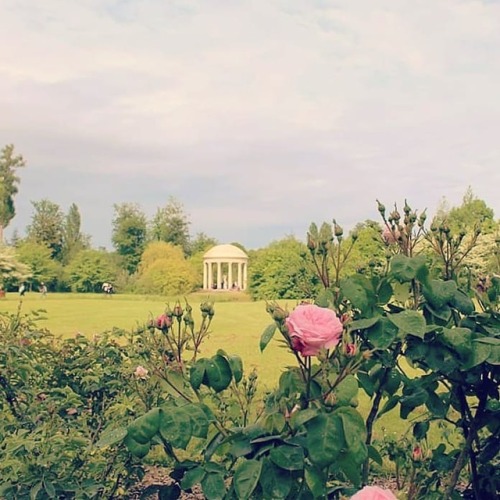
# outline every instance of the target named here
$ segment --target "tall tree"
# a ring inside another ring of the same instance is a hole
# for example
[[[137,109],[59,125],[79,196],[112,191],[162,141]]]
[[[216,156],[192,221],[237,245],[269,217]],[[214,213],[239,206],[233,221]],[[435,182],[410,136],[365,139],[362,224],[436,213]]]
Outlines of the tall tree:
[[[51,250],[44,244],[27,239],[20,243],[16,249],[17,257],[19,261],[27,265],[30,271],[30,276],[28,280],[30,288],[37,287],[43,282],[51,287],[55,284],[61,267],[61,264],[53,260],[51,254]]]
[[[15,215],[14,197],[18,192],[19,177],[15,173],[16,169],[25,166],[25,162],[22,156],[14,154],[14,146],[11,144],[5,146],[0,153],[0,245],[4,242],[3,232]]]
[[[59,205],[46,199],[41,200],[32,202],[34,208],[34,212],[31,223],[27,228],[28,238],[38,243],[43,244],[51,250],[52,259],[61,260],[63,244],[64,224],[65,217]]]
[[[281,240],[273,242],[267,247],[250,253],[249,276],[249,290],[252,297],[257,300],[264,299],[268,300],[279,299],[304,299],[314,297],[319,290],[319,280],[313,269],[313,264],[307,246],[291,235]]]
[[[118,254],[122,257],[125,268],[130,275],[136,271],[146,244],[147,224],[146,216],[137,204],[131,203],[114,204],[115,213],[113,220],[112,242]]]
[[[90,249],[86,249],[79,252],[67,267],[67,271],[72,290],[78,292],[100,292],[103,282],[114,282],[118,273],[118,270],[115,265],[113,255],[105,251]]]
[[[68,263],[80,250],[88,248],[90,246],[89,237],[81,232],[81,216],[77,206],[74,202],[70,207],[64,221],[63,238],[62,259],[64,263]]]
[[[190,254],[190,241],[189,228],[190,222],[182,204],[174,198],[170,197],[166,206],[162,208],[158,208],[156,213],[151,223],[151,239],[155,241],[163,241],[182,248],[185,255]]]

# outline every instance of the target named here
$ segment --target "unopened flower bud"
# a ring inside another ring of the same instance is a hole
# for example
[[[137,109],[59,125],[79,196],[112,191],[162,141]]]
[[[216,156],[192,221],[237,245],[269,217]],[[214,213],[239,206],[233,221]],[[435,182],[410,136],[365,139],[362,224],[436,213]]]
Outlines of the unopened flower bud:
[[[412,454],[412,459],[415,461],[421,461],[423,457],[423,455],[422,448],[418,445],[414,447]]]
[[[391,213],[391,217],[397,224],[401,218],[401,217],[398,211],[396,209]]]
[[[337,224],[336,220],[335,219],[333,220],[334,226],[334,234],[337,238],[342,237],[343,233],[343,228]]]
[[[410,214],[411,210],[410,206],[408,204],[406,198],[405,200],[405,204],[403,209],[405,214],[408,215]]]
[[[312,237],[310,233],[308,233],[307,236],[307,245],[308,249],[312,252],[317,248],[317,244]]]
[[[385,215],[385,210],[386,210],[384,205],[377,200],[378,210],[379,212],[382,216],[383,218]]]
[[[288,311],[280,307],[281,306],[276,306],[272,312],[271,314],[273,319],[278,322],[280,322],[284,321],[289,314]]]
[[[348,357],[354,357],[357,353],[358,349],[356,344],[350,343],[345,345],[345,355]]]
[[[166,314],[162,314],[156,318],[155,323],[156,328],[165,332],[167,331],[170,326],[171,326],[172,322],[171,316],[170,316]]]
[[[179,302],[178,301],[174,308],[172,312],[172,315],[178,319],[180,319],[181,318],[183,314],[183,310]]]

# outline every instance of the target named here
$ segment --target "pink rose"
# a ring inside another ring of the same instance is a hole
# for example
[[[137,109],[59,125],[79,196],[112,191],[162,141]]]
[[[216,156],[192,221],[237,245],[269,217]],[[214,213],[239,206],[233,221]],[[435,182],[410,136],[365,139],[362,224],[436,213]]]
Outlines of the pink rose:
[[[355,344],[350,343],[345,345],[345,353],[347,357],[354,357],[357,353],[357,348],[356,344]]]
[[[332,310],[319,307],[315,305],[307,304],[296,307],[285,320],[293,349],[299,352],[304,356],[316,356],[322,348],[329,349],[336,346],[339,342],[342,336],[343,326],[340,320]]]
[[[397,500],[397,498],[390,490],[386,490],[381,488],[377,486],[365,486],[365,487],[352,496],[350,500]]]

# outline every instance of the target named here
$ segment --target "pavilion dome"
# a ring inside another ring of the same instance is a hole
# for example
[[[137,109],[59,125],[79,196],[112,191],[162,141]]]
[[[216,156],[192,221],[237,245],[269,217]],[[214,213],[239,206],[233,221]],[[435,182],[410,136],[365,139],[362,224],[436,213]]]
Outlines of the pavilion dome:
[[[220,245],[217,245],[213,247],[204,254],[203,259],[248,259],[247,254],[237,246],[229,244],[224,244]]]

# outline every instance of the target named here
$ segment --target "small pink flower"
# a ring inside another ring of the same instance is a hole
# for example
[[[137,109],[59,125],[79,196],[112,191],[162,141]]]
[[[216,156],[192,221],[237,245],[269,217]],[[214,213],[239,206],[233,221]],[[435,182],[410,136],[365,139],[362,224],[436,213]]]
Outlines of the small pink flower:
[[[386,490],[381,488],[377,486],[365,486],[365,487],[352,496],[350,500],[397,500],[397,498],[390,490]]]
[[[162,314],[156,318],[155,323],[156,328],[160,329],[161,330],[168,330],[172,323],[172,321],[171,317],[165,314]]]
[[[135,371],[134,374],[137,378],[142,379],[146,379],[148,376],[148,370],[142,366],[138,365],[140,366],[137,366]]]
[[[304,356],[317,356],[321,349],[329,349],[335,347],[339,342],[342,336],[343,326],[340,320],[332,310],[326,308],[322,308],[311,304],[297,306],[285,320],[290,338],[292,349],[296,350]]]
[[[77,414],[78,412],[76,408],[70,408],[66,410],[67,415],[72,416]]]

